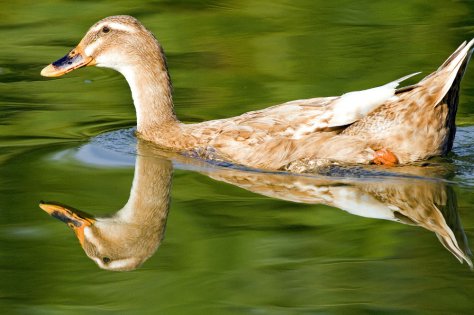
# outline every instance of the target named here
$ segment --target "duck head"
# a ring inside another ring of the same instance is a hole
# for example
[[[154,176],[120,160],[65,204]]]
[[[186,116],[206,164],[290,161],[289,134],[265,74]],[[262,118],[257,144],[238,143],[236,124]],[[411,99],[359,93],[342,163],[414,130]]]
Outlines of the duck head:
[[[86,66],[94,66],[111,68],[125,74],[129,66],[133,66],[147,61],[143,59],[156,58],[161,58],[161,49],[154,36],[136,19],[130,16],[111,16],[99,21],[90,28],[77,46],[63,57],[45,67],[41,72],[41,76],[52,77],[61,76],[76,69]]]
[[[138,20],[130,16],[112,16],[99,21],[90,28],[78,45],[65,56],[47,66],[41,71],[41,75],[48,77],[58,77],[79,68],[87,66],[94,66],[110,68],[119,72],[124,76],[130,87],[137,118],[137,131],[143,139],[153,140],[156,129],[161,129],[160,134],[168,132],[178,124],[173,108],[171,79],[168,70],[165,56],[162,48],[152,33],[145,28]],[[164,140],[168,137],[160,137]]]

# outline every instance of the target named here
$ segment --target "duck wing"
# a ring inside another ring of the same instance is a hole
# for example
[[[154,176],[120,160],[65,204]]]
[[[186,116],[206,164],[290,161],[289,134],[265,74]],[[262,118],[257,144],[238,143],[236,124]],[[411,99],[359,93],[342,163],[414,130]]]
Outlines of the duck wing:
[[[249,112],[233,118],[210,121],[194,125],[191,132],[192,138],[199,142],[197,154],[203,158],[229,160],[236,163],[261,168],[277,169],[292,161],[312,155],[316,147],[338,134],[347,126],[364,117],[369,113],[395,96],[397,86],[403,81],[419,73],[413,73],[381,86],[365,90],[350,92],[337,97],[328,97],[297,100],[274,106],[261,110]],[[364,156],[371,153],[363,151]]]
[[[316,132],[349,125],[359,120],[395,96],[397,86],[403,81],[420,73],[416,72],[381,86],[365,90],[349,92],[337,97],[327,97],[295,100],[260,110],[249,112],[233,118],[210,121],[200,124],[202,128],[194,128],[201,135],[202,129],[211,128],[219,131],[219,135],[233,135],[237,138],[242,138],[246,139],[253,134],[262,139],[268,137],[283,137],[297,140]]]

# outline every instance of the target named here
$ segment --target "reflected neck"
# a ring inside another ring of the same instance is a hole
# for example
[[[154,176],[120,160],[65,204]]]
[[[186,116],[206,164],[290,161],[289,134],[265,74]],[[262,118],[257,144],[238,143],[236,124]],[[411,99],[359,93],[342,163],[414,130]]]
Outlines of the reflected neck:
[[[167,160],[162,160],[152,156],[141,156],[145,152],[139,148],[144,146],[139,140],[138,149],[139,147],[135,168],[135,173],[129,199],[126,204],[116,215],[124,222],[138,225],[144,230],[148,227],[156,227],[163,229],[167,218],[170,202],[170,194],[172,175],[172,164]]]

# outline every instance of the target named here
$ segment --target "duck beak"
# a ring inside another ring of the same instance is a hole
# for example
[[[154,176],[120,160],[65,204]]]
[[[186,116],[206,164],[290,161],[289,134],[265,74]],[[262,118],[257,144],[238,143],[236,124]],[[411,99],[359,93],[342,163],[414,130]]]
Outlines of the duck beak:
[[[66,55],[58,60],[54,62],[42,69],[41,75],[47,77],[56,77],[61,76],[76,69],[80,68],[84,66],[91,66],[96,64],[94,58],[86,55],[80,43],[76,48],[72,50]]]
[[[73,229],[82,246],[84,243],[84,231],[85,227],[91,226],[96,220],[90,215],[70,207],[56,203],[44,202],[42,200],[38,206],[52,216],[60,220],[65,223],[71,228]]]

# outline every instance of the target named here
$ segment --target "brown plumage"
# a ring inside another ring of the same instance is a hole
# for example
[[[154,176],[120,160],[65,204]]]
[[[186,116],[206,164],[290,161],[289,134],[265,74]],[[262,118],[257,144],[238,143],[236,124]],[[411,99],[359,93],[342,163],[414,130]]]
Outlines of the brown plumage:
[[[76,48],[63,58],[43,69],[42,74],[46,76],[58,76],[83,66],[95,65],[114,69],[122,73],[130,85],[137,115],[137,132],[141,138],[153,142],[163,148],[208,159],[218,159],[257,168],[276,170],[283,169],[298,172],[306,171],[311,165],[332,163],[393,164],[403,164],[445,154],[451,150],[455,132],[455,118],[458,102],[460,82],[471,54],[473,42],[463,43],[439,69],[411,87],[395,90],[399,83],[409,76],[376,88],[348,93],[338,97],[327,97],[293,101],[265,109],[247,113],[236,117],[193,124],[181,124],[174,114],[170,79],[163,50],[153,35],[135,18],[128,16],[107,17],[92,26]]]

